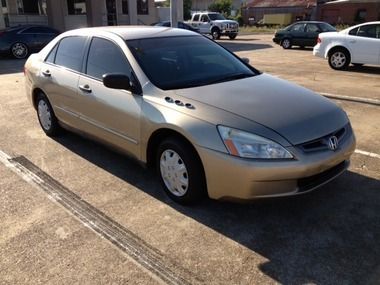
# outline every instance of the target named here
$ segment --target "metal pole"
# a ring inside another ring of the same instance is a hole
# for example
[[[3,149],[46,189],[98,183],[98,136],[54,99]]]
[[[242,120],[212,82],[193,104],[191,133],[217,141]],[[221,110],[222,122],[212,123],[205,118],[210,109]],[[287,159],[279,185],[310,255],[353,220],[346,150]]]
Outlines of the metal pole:
[[[170,17],[171,27],[178,27],[178,1],[176,0],[170,0]]]

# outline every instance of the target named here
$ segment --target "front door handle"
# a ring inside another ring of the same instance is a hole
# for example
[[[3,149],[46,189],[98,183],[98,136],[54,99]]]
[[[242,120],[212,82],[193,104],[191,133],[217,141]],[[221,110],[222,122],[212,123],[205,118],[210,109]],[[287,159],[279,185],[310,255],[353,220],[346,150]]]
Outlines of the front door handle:
[[[79,85],[79,89],[83,91],[84,92],[89,93],[93,92],[92,91],[89,85],[87,84],[83,85]]]
[[[50,71],[48,70],[44,70],[46,71],[42,71],[42,74],[46,77],[50,77],[51,75]]]

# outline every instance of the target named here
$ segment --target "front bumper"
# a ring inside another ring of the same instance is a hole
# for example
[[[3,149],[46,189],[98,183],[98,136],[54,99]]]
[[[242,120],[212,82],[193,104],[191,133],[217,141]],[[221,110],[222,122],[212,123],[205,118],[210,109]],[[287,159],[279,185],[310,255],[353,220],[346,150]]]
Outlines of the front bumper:
[[[275,37],[272,39],[274,43],[279,44],[281,43],[281,39],[276,37]]]
[[[288,196],[309,192],[321,186],[330,181],[342,173],[348,168],[350,156],[354,152],[356,143],[353,134],[344,141],[336,151],[324,151],[306,154],[296,148],[288,148],[298,159],[278,161],[253,160],[240,158],[201,147],[197,148],[203,164],[206,176],[209,197],[215,199],[238,200],[249,200],[257,198]]]

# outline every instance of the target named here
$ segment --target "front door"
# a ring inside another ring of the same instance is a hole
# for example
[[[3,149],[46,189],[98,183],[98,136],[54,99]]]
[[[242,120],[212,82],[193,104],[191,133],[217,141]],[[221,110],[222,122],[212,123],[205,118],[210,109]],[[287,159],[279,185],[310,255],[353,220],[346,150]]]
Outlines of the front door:
[[[142,95],[133,94],[129,91],[125,90],[111,89],[103,85],[102,76],[108,73],[121,73],[126,75],[131,79],[134,84],[138,84],[134,77],[131,67],[125,55],[119,47],[113,42],[107,39],[95,37],[91,41],[85,74],[80,76],[78,85],[80,101],[78,105],[80,109],[81,118],[91,125],[86,131],[124,150],[137,157],[140,155],[139,149],[140,131],[140,116],[142,99]]]
[[[109,26],[113,26],[117,25],[117,17],[116,4],[116,0],[106,0],[107,19],[107,25]]]

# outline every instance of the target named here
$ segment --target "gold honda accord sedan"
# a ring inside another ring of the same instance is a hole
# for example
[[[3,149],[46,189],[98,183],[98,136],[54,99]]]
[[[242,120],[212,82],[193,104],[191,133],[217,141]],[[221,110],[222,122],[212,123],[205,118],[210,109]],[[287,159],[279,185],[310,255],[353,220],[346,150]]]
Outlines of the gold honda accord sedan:
[[[260,72],[241,59],[208,38],[190,31],[160,27],[102,27],[73,30],[59,35],[37,54],[31,55],[25,64],[26,88],[27,96],[36,110],[41,127],[48,136],[58,135],[63,128],[79,132],[106,143],[126,153],[149,166],[155,167],[165,192],[174,200],[180,203],[194,202],[207,195],[211,198],[240,200],[301,194],[312,190],[328,182],[346,170],[355,147],[355,138],[348,118],[344,111],[327,99],[304,88]]]

